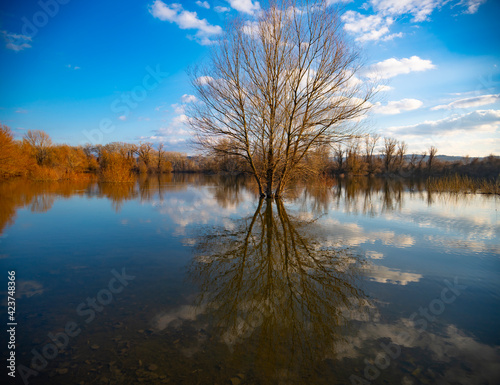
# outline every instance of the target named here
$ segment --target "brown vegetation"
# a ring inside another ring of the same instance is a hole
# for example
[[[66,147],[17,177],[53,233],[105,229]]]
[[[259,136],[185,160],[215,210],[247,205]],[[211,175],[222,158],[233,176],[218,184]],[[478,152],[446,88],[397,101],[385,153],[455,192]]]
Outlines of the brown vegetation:
[[[456,174],[456,175],[437,178],[429,178],[427,182],[427,187],[429,191],[464,193],[475,193],[477,192],[487,194],[500,194],[500,180],[495,181],[483,179],[476,179]]]
[[[105,145],[70,146],[66,144],[53,144],[49,135],[40,130],[28,130],[21,141],[16,141],[9,127],[0,125],[0,179],[7,179],[18,176],[24,176],[37,181],[73,180],[87,179],[94,174],[98,174],[100,181],[111,182],[130,182],[134,180],[133,174],[138,172],[153,173],[168,173],[173,171],[172,162],[186,163],[187,156],[179,153],[170,153],[165,151],[163,144],[158,145],[158,151],[149,143],[139,145],[115,142]],[[185,169],[180,169],[176,171],[185,171]]]
[[[352,176],[365,175],[376,175],[410,177],[429,177],[452,176],[456,174],[467,176],[477,179],[483,179],[496,180],[500,174],[500,158],[492,155],[482,159],[465,157],[457,161],[442,161],[437,156],[438,149],[432,146],[420,155],[416,154],[407,155],[407,147],[406,143],[393,138],[383,138],[382,142],[379,135],[361,137],[355,137],[343,145],[339,144],[334,147],[326,172],[335,175],[348,175]]]
[[[103,182],[133,182],[136,174],[148,175],[175,172],[200,172],[214,174],[218,173],[234,175],[251,173],[251,168],[240,157],[227,153],[222,156],[188,156],[182,153],[166,151],[163,143],[156,146],[150,143],[134,144],[115,142],[104,145],[71,146],[64,144],[53,144],[46,133],[28,131],[22,141],[15,141],[11,130],[6,126],[0,126],[0,180],[21,176],[40,181],[69,180],[88,180],[96,177]],[[429,181],[429,188],[435,191],[466,191],[488,193],[498,193],[500,158],[492,155],[482,159],[465,157],[458,161],[446,162],[436,156],[437,150],[434,146],[422,154],[407,155],[407,145],[392,138],[382,138],[378,135],[352,138],[343,145],[338,144],[331,148],[327,145],[319,146],[308,152],[297,166],[296,171],[289,181],[291,183],[303,180],[318,180],[324,177],[339,175],[350,176],[367,175],[376,176],[433,178]],[[220,141],[220,146],[230,146],[226,142]],[[42,138],[45,145],[40,148]]]
[[[34,163],[30,158],[28,154],[28,150],[24,144],[14,140],[13,135],[9,127],[0,124],[0,179],[5,179],[16,176],[24,176],[33,168]]]

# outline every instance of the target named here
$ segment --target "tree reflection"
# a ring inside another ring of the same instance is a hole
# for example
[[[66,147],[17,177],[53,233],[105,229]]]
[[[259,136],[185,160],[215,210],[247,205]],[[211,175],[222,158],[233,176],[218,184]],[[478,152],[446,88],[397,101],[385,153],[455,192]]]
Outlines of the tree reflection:
[[[137,198],[137,190],[135,184],[131,183],[108,183],[104,182],[102,183],[98,183],[98,190],[97,192],[98,196],[102,196],[106,197],[110,200],[113,207],[116,212],[120,211],[123,204],[126,200],[131,200]]]
[[[35,196],[32,201],[31,204],[31,211],[41,213],[49,211],[52,207],[55,201],[55,196],[50,194],[42,193],[40,194]]]
[[[14,223],[17,210],[22,208],[28,206],[32,212],[42,213],[50,210],[54,203],[56,197],[68,198],[76,194],[87,194],[93,182],[88,180],[74,181],[40,182],[35,182],[20,178],[0,183],[0,235],[3,231],[5,226]]]
[[[207,185],[213,192],[213,198],[222,208],[234,208],[246,199],[257,195],[258,190],[254,181],[248,178],[212,175],[175,174],[140,175],[135,183],[101,183],[91,178],[87,180],[47,182],[35,182],[24,179],[15,179],[0,183],[0,234],[7,224],[12,224],[18,209],[27,206],[34,212],[45,212],[51,209],[55,199],[68,198],[74,195],[105,197],[109,199],[114,209],[119,212],[125,202],[139,198],[143,202],[163,201],[168,194],[188,190],[190,186],[202,187]],[[429,206],[439,201],[461,205],[474,198],[476,194],[461,194],[432,192],[427,190],[423,180],[392,180],[376,178],[353,178],[351,179],[329,179],[307,184],[298,183],[287,191],[287,198],[301,205],[303,211],[313,212],[316,216],[326,212],[332,207],[348,212],[365,214],[375,216],[388,212],[401,210],[406,200],[415,199],[426,201]],[[483,195],[483,199],[489,199],[495,195]]]
[[[362,258],[349,249],[336,249],[324,245],[314,233],[316,224],[314,220],[302,220],[287,213],[282,201],[260,200],[254,215],[239,222],[234,230],[216,232],[202,236],[198,245],[199,254],[190,267],[190,276],[201,289],[198,299],[198,305],[207,308],[209,316],[213,318],[219,336],[233,352],[230,359],[242,362],[253,362],[254,375],[262,382],[292,381],[305,376],[309,378],[315,374],[314,367],[335,354],[336,346],[340,343],[349,319],[363,310],[366,302],[357,284],[364,262]]]

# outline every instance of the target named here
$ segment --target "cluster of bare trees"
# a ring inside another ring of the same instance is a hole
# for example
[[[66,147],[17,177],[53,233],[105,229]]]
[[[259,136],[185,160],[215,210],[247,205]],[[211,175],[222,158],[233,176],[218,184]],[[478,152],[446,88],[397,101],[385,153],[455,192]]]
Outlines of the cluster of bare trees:
[[[35,179],[58,179],[62,176],[67,177],[76,173],[83,172],[88,169],[88,164],[82,148],[69,146],[64,144],[60,145],[54,145],[48,135],[42,131],[27,131],[24,137],[21,141],[16,141],[9,127],[1,125],[0,130],[0,178],[4,179],[15,176],[29,176]]]
[[[22,141],[15,141],[9,127],[0,126],[0,180],[16,176],[27,176],[33,179],[45,180],[76,179],[84,174],[93,173],[99,175],[103,181],[130,181],[134,179],[134,174],[157,174],[173,172],[192,172],[234,174],[252,174],[252,168],[240,157],[229,153],[204,156],[188,156],[183,153],[166,151],[164,144],[141,143],[137,144],[115,142],[104,145],[71,146],[64,144],[53,144],[49,136],[42,131],[27,131]],[[303,156],[303,170],[309,170],[308,175],[298,174],[299,179],[315,178],[319,175],[372,175],[433,176],[457,174],[467,176],[493,179],[497,177],[500,159],[492,155],[483,159],[465,157],[461,160],[447,162],[436,159],[437,148],[433,146],[420,154],[407,154],[407,146],[405,142],[390,138],[383,138],[379,135],[354,136],[343,144],[318,146]]]
[[[149,142],[137,144],[126,143],[122,142],[113,142],[105,145],[96,145],[94,146],[87,144],[84,148],[85,153],[90,157],[95,159],[100,166],[107,166],[104,163],[111,158],[115,158],[124,165],[126,165],[130,171],[136,171],[142,173],[163,173],[172,171],[172,163],[169,158],[174,158],[174,154],[167,152],[163,143],[155,145]]]
[[[21,141],[15,141],[11,129],[6,126],[0,126],[0,178],[4,179],[15,176],[28,176],[34,179],[73,179],[78,175],[90,172],[99,174],[103,180],[112,181],[127,181],[132,180],[132,173],[171,173],[176,166],[178,171],[185,171],[190,167],[194,168],[189,159],[185,154],[174,152],[167,152],[163,143],[155,145],[148,143],[133,144],[120,142],[115,142],[104,145],[71,146],[64,144],[54,144],[47,133],[37,130],[28,130]]]
[[[382,138],[379,134],[361,136],[353,137],[344,144],[338,144],[333,148],[332,157],[332,162],[329,166],[331,172],[338,174],[363,175],[388,174],[419,173],[432,172],[436,163],[435,158],[438,149],[432,145],[429,150],[419,154],[407,154],[408,147],[406,143],[390,137]]]

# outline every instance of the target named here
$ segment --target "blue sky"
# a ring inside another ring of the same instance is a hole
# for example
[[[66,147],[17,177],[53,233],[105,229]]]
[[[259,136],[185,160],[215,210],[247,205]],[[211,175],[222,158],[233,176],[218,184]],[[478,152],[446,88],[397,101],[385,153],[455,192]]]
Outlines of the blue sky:
[[[252,0],[207,1],[114,1],[50,0],[32,1],[20,0],[15,2],[2,2],[0,9],[0,122],[12,128],[19,139],[29,129],[45,130],[55,142],[70,144],[153,141],[163,141],[171,151],[194,152],[188,146],[189,136],[184,113],[185,105],[196,102],[185,69],[203,60],[214,38],[224,33],[226,21],[236,14],[255,15],[263,4]],[[342,6],[342,19],[345,33],[362,51],[366,66],[359,79],[376,77],[382,81],[383,86],[366,122],[367,130],[406,141],[410,152],[422,152],[432,145],[438,148],[438,154],[481,156],[500,153],[499,129],[500,125],[500,2],[493,0],[383,0],[348,1],[330,0]]]

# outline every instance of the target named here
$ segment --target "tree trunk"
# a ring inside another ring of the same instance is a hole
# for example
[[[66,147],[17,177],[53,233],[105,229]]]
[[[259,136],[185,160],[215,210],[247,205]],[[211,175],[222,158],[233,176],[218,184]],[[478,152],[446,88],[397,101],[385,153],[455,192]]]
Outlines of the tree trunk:
[[[269,149],[268,158],[268,165],[266,175],[266,188],[265,192],[266,198],[273,198],[274,196],[273,186],[274,182],[274,154],[272,148]]]

